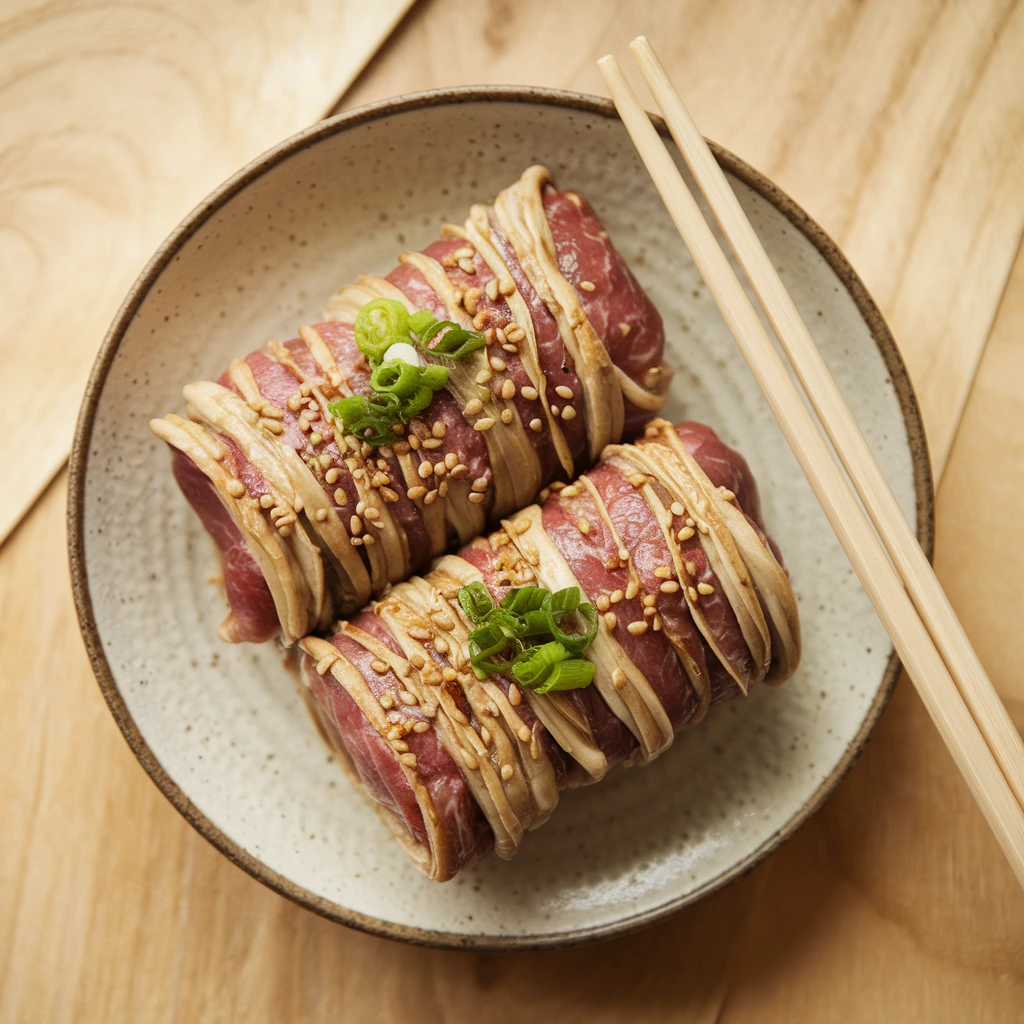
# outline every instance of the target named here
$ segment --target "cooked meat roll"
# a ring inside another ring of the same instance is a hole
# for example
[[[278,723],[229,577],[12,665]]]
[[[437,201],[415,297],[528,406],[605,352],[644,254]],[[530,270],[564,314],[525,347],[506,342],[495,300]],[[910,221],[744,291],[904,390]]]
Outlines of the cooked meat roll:
[[[445,225],[442,238],[420,252],[405,252],[387,277],[364,275],[331,298],[322,323],[302,328],[290,342],[272,341],[244,359],[234,359],[218,382],[191,383],[183,389],[187,418],[171,414],[150,425],[174,450],[173,469],[177,481],[222,552],[225,584],[231,611],[219,630],[225,641],[262,641],[276,635],[287,645],[361,606],[388,586],[421,569],[458,539],[465,544],[492,523],[533,501],[541,487],[589,467],[605,446],[633,433],[661,406],[668,382],[662,322],[583,196],[554,188],[544,167],[531,167],[489,206],[474,206],[464,226]],[[374,350],[389,329],[398,330],[405,344]]]
[[[606,446],[599,464],[571,485],[555,484],[541,493],[542,502],[502,522],[500,530],[440,559],[429,573],[395,586],[365,610],[335,628],[329,640],[310,636],[301,641],[307,699],[324,734],[420,869],[432,879],[447,880],[491,851],[510,859],[527,830],[540,826],[552,814],[562,788],[598,782],[615,763],[645,764],[667,750],[679,730],[700,720],[711,706],[764,681],[779,683],[794,672],[800,656],[800,631],[794,595],[780,554],[764,530],[756,485],[743,458],[703,425],[654,420],[636,444]]]

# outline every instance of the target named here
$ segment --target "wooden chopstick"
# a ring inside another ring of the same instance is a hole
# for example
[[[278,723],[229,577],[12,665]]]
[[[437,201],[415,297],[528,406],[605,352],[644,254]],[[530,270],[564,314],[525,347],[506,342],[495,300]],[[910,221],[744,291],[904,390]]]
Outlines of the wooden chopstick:
[[[1024,807],[1024,743],[994,688],[949,601],[804,322],[718,164],[647,39],[641,35],[629,46],[686,162],[753,287],[783,349],[863,503],[923,621],[1019,803]]]
[[[1001,846],[1020,884],[1024,887],[1024,812],[906,591],[882,543],[853,492],[752,305],[672,159],[614,59],[608,55],[597,62],[616,107],[669,212],[800,465],[931,716]]]

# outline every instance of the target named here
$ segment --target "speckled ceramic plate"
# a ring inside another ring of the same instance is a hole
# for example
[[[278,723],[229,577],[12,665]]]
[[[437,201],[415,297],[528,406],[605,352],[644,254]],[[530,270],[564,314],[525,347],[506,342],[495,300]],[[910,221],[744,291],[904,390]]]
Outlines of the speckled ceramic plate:
[[[241,171],[194,211],[158,252],[130,293],[106,340],[87,390],[72,461],[70,520],[71,566],[82,629],[103,692],[132,749],[170,801],[219,849],[261,881],[318,912],[378,934],[447,946],[493,949],[552,946],[618,933],[665,916],[736,878],[773,850],[819,807],[855,758],[886,702],[897,670],[889,643],[608,102],[545,90],[493,88],[435,92],[394,100],[331,119],[294,137]],[[432,240],[442,219],[460,220],[471,202],[489,199],[528,164],[547,163],[561,184],[585,192],[665,318],[675,376],[667,416],[704,420],[747,456],[761,485],[766,522],[785,553],[799,599],[804,631],[804,662],[792,682],[719,707],[650,768],[613,771],[601,785],[565,794],[555,815],[508,864],[492,858],[443,885],[422,879],[322,746],[280,651],[271,646],[231,647],[216,640],[225,598],[209,580],[216,567],[214,549],[171,480],[168,455],[145,427],[150,416],[179,408],[182,383],[217,376],[228,360],[315,319],[330,293],[363,270],[387,271],[399,250]],[[727,152],[715,151],[806,320],[924,545],[931,544],[931,486],[919,415],[906,374],[886,327],[853,270],[821,229],[765,178]]]

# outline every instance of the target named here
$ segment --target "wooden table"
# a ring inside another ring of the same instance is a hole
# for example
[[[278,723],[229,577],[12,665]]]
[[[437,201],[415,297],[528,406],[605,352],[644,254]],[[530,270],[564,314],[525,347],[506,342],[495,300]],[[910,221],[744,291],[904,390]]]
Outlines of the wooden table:
[[[293,1020],[558,1021],[1004,1021],[1024,1017],[1024,899],[909,684],[902,681],[865,755],[823,810],[771,859],[739,883],[655,928],[605,944],[540,955],[481,956],[417,949],[362,935],[318,918],[265,889],[222,858],[172,810],[129,753],[97,691],[77,630],[65,565],[63,473],[0,551],[0,1022]],[[601,92],[593,59],[643,30],[652,36],[705,132],[773,177],[837,238],[881,305],[910,365],[941,479],[937,532],[937,569],[1016,722],[1024,723],[1024,544],[1024,254],[1024,2],[902,0],[654,3],[430,0],[420,3],[343,100],[344,108],[406,90],[472,82],[528,82]],[[307,53],[320,60],[330,49],[311,41]]]

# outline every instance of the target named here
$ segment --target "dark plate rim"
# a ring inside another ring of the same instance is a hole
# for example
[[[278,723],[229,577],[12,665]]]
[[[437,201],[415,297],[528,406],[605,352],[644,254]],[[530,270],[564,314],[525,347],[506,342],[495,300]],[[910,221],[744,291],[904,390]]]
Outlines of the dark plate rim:
[[[397,924],[360,913],[320,897],[273,870],[238,845],[196,807],[158,761],[129,712],[104,652],[93,610],[85,553],[84,502],[91,436],[104,385],[127,328],[155,282],[180,249],[224,204],[272,167],[325,138],[392,115],[434,106],[490,102],[520,103],[570,109],[607,118],[618,118],[611,100],[570,91],[520,86],[473,86],[417,92],[373,103],[329,118],[298,133],[249,163],[201,202],[160,246],[129,292],[106,335],[90,375],[75,432],[69,470],[68,537],[71,580],[81,631],[101,692],[132,751],[161,792],[198,832],[242,869],[278,893],[330,919],[375,935],[440,948],[494,952],[551,949],[617,936],[661,920],[733,882],[756,866],[796,832],[820,807],[857,760],[889,700],[901,667],[894,651],[859,731],[836,765],[797,814],[744,859],[691,893],[640,913],[599,926],[554,933],[507,936],[442,932]],[[709,143],[720,165],[773,205],[810,240],[843,283],[868,326],[890,374],[902,410],[912,457],[917,508],[916,534],[930,558],[934,539],[934,502],[931,468],[921,415],[907,370],[889,329],[867,289],[835,242],[800,206],[761,173],[716,143]],[[654,119],[660,134],[669,138],[663,121]]]

